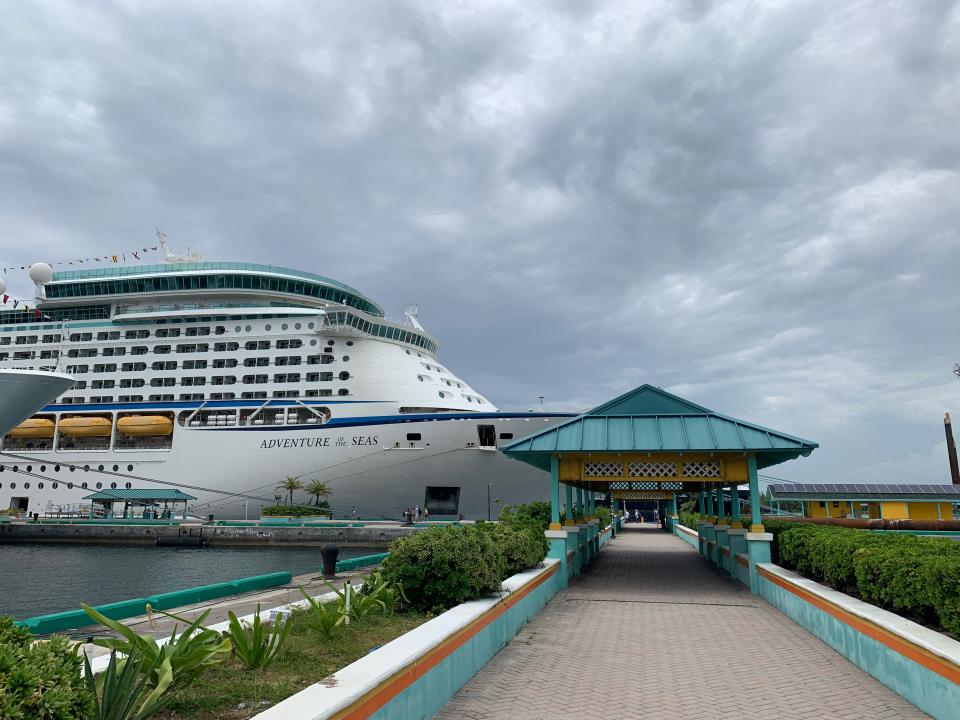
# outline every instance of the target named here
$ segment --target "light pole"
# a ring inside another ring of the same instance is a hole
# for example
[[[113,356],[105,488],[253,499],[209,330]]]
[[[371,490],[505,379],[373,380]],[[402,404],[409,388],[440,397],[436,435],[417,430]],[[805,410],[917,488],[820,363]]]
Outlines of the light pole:
[[[488,482],[487,487],[487,493],[488,515],[488,522],[491,521],[491,490],[493,483]]]

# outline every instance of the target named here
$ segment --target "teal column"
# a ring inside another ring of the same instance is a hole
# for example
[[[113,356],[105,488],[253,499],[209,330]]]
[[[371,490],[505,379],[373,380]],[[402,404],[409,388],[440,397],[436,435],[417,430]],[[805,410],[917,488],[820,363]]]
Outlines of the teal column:
[[[573,488],[571,484],[565,484],[566,515],[564,525],[569,526],[573,525]]]
[[[554,454],[550,459],[551,487],[551,524],[550,529],[557,530],[561,529],[559,512],[560,502],[559,477],[559,458]]]
[[[715,499],[717,511],[717,517],[721,518],[726,516],[724,508],[723,493],[723,489],[721,483],[716,483],[714,486]]]
[[[701,488],[699,495],[699,514],[701,517],[705,515],[706,510],[705,505],[705,491]]]
[[[751,516],[751,532],[763,532],[764,530],[762,523],[760,507],[760,496],[756,456],[751,454],[748,458],[748,471],[750,494]]]
[[[707,502],[707,512],[708,516],[712,517],[715,515],[714,510],[714,495],[712,491],[712,483],[707,485],[708,489],[704,491],[706,496]]]
[[[668,511],[670,515],[677,515],[676,496],[672,494],[668,503]]]
[[[576,496],[576,503],[580,516],[584,515],[584,511],[583,502],[584,504],[583,490],[581,487],[577,487]]]

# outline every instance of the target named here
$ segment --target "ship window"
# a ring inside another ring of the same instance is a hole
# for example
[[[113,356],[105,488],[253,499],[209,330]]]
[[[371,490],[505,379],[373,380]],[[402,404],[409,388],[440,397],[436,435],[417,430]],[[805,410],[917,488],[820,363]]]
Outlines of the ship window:
[[[422,437],[421,433],[407,433],[406,438],[409,441],[421,441]]]
[[[288,325],[287,323],[283,323],[281,326],[281,330],[285,330],[284,331],[288,330]]]
[[[252,326],[250,325],[246,325],[244,329],[245,332],[251,332],[252,328]]]
[[[235,326],[235,332],[239,333],[240,331],[241,333],[241,326],[237,325],[239,326]]]
[[[343,356],[342,359],[342,361],[347,362],[351,359],[350,358],[349,356]]]
[[[159,345],[154,347],[154,354],[169,354],[171,350],[171,346],[167,345]]]
[[[338,376],[340,380],[344,381],[349,379],[351,377],[350,376],[349,372],[343,371],[344,372],[340,372]]]
[[[24,489],[28,489],[30,488],[30,484],[29,482],[25,482],[24,485]]]
[[[147,354],[148,350],[147,346],[135,346],[131,348],[131,355],[140,355]]]
[[[500,433],[498,437],[502,440],[508,440],[513,439],[514,436],[513,433]]]
[[[96,485],[96,489],[100,490],[103,486],[102,482],[97,482]]]
[[[327,343],[328,346],[333,346],[335,345],[335,341],[333,340],[328,340]]]
[[[214,344],[214,351],[217,352],[235,351],[239,349],[239,344],[235,342],[222,342]]]
[[[214,368],[232,368],[237,367],[238,361],[233,358],[228,359],[220,359],[214,360],[213,365]]]
[[[111,489],[116,489],[117,487],[117,483],[112,481],[110,485]],[[117,467],[118,466],[114,466],[115,471]]]
[[[217,335],[221,335],[226,333],[226,328],[223,326],[216,326],[215,330],[215,334]]]
[[[267,331],[271,331],[272,329],[272,325],[270,324],[266,324],[265,326],[265,330]]]
[[[338,395],[341,396],[345,396],[349,395],[349,389],[344,388],[339,390],[338,391]]]
[[[440,398],[445,398],[446,396],[446,394],[442,391],[441,391],[438,393]]]
[[[125,483],[125,488],[127,489],[131,489],[132,487],[132,483],[128,482]],[[133,467],[132,465],[128,465],[128,471],[132,471]]]

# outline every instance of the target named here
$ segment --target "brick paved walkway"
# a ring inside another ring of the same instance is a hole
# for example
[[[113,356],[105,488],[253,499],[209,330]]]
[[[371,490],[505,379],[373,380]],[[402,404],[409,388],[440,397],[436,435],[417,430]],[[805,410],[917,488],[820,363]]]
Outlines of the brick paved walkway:
[[[926,718],[923,713],[852,664],[739,583],[723,577],[683,541],[649,525],[644,529],[628,529],[605,547],[593,568],[563,591],[451,700],[437,718],[539,720],[559,717],[658,718],[667,715],[691,719],[796,718]]]

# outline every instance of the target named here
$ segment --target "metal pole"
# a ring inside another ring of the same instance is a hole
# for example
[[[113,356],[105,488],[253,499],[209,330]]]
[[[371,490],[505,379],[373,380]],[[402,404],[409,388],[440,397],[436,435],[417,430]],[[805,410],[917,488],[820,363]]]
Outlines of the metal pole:
[[[488,521],[491,521],[491,489],[492,483],[487,483],[487,494],[488,516]]]
[[[751,454],[748,458],[748,472],[750,492],[751,516],[751,532],[764,532],[761,516],[760,505],[760,498],[756,456]]]
[[[559,487],[559,460],[557,456],[553,455],[550,460],[551,482],[551,530],[560,530],[561,526],[559,520],[560,492]]]

